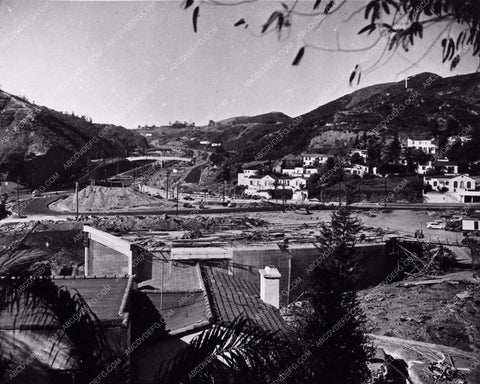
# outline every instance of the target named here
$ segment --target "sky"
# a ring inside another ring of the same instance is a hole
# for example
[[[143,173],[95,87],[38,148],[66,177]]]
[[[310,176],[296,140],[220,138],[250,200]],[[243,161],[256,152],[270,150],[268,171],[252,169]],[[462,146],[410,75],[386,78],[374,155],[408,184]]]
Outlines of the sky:
[[[272,12],[281,8],[280,2],[264,0],[255,3],[236,6],[219,6],[201,2],[197,34],[192,29],[193,6],[184,11],[181,1],[90,1],[0,0],[0,88],[9,93],[26,96],[31,101],[54,109],[91,117],[94,122],[118,124],[130,128],[146,125],[163,125],[176,120],[194,122],[198,125],[235,116],[250,115],[279,111],[293,117],[305,113],[358,88],[378,83],[397,81],[421,72],[433,72],[445,77],[475,71],[479,62],[466,54],[456,70],[451,72],[448,65],[441,63],[440,43],[417,63],[444,26],[433,26],[425,33],[428,38],[419,43],[409,52],[393,56],[386,64],[363,76],[359,86],[349,87],[348,78],[357,63],[365,70],[374,63],[382,51],[385,39],[381,38],[376,48],[361,51],[379,37],[356,34],[367,23],[360,14],[345,22],[351,13],[365,4],[365,0],[352,0],[341,10],[327,17],[319,30],[311,30],[315,18],[294,16],[289,36],[285,33],[281,38],[274,32],[259,37],[260,28]],[[327,52],[317,49],[307,49],[299,66],[290,65],[303,44],[336,49],[338,41],[340,48],[350,52]],[[300,11],[310,12],[314,1],[301,0],[296,8]],[[239,18],[246,18],[248,29],[232,26]]]

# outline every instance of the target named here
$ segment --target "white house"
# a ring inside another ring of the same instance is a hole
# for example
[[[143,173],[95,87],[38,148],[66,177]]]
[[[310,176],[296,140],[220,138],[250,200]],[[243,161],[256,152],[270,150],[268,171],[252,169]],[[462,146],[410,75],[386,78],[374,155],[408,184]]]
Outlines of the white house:
[[[291,177],[304,177],[308,178],[309,176],[313,174],[318,173],[318,169],[313,167],[296,167],[292,168],[286,168],[282,169],[282,173]]]
[[[467,217],[462,219],[462,230],[467,231],[472,230],[480,230],[480,218],[469,218]]]
[[[414,139],[408,138],[407,141],[407,148],[410,148],[419,149],[428,154],[434,154],[438,151],[438,147],[435,143],[435,141],[432,137],[432,139]]]
[[[281,173],[292,177],[299,176],[303,176],[304,172],[304,167],[295,167],[293,168],[283,168],[281,172]]]
[[[448,144],[452,145],[457,142],[466,143],[472,140],[472,137],[468,135],[457,135],[453,136],[450,136],[447,138]]]
[[[309,176],[313,174],[317,174],[318,172],[318,168],[314,168],[312,168],[308,167],[304,168],[303,176],[308,178]]]
[[[303,163],[304,167],[308,167],[313,165],[317,159],[319,164],[325,164],[328,159],[328,158],[333,157],[332,155],[322,154],[304,154],[302,155]]]
[[[357,175],[363,177],[365,173],[368,173],[368,166],[357,164],[345,164],[343,168],[344,173],[347,175],[352,175],[350,176]]]
[[[259,169],[251,168],[246,168],[245,170],[244,168],[242,173],[238,173],[237,177],[237,181],[238,185],[248,185],[247,180],[250,177],[259,175]]]
[[[238,184],[247,186],[247,189],[258,191],[261,190],[267,190],[274,189],[275,185],[275,180],[277,179],[272,176],[268,175],[254,175],[256,176],[252,176],[248,177],[245,181],[245,184]]]
[[[424,175],[428,171],[433,169],[440,173],[447,175],[458,175],[458,164],[450,161],[447,159],[438,159],[437,161],[432,163],[431,161],[424,165],[417,164],[415,169],[415,173]]]
[[[432,189],[440,191],[443,188],[447,188],[446,192],[458,193],[466,190],[471,191],[475,191],[476,187],[476,180],[472,177],[466,174],[460,174],[462,175],[428,176],[424,177],[424,184],[431,185]]]
[[[354,156],[352,155],[357,154],[365,161],[363,162],[366,162],[368,157],[367,150],[363,150],[355,149],[350,152],[350,156]]]

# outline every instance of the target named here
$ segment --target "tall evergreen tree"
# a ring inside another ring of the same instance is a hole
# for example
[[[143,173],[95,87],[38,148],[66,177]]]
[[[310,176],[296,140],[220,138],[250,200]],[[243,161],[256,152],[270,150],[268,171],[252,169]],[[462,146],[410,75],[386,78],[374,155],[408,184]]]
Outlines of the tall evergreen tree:
[[[330,255],[312,270],[311,283],[311,306],[313,310],[307,317],[300,335],[302,342],[311,353],[307,362],[311,377],[309,382],[318,383],[359,384],[364,382],[369,376],[369,371],[366,363],[370,356],[372,350],[364,333],[365,317],[359,305],[354,289],[352,277],[353,254],[356,237],[361,227],[360,222],[345,209],[340,209],[332,214],[331,222],[321,227],[320,248],[323,254]]]

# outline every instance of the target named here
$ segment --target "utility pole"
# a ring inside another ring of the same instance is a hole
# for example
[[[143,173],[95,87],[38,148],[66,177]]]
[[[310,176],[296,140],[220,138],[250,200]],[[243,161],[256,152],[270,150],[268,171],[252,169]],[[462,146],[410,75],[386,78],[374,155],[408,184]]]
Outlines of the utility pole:
[[[167,177],[166,184],[166,200],[168,200],[168,196],[169,182],[169,171],[167,168],[167,172],[166,177]]]
[[[283,179],[282,182],[282,200],[283,212],[285,212],[285,201],[286,197],[285,196],[285,179]]]
[[[223,197],[222,201],[225,202],[225,180],[223,183]]]
[[[19,185],[20,179],[21,178],[17,177],[17,212],[18,216],[20,216],[20,212],[19,195]]]
[[[387,206],[387,180],[385,175],[384,182],[384,207],[386,210]]]
[[[176,214],[178,217],[179,205],[179,188],[180,186],[178,182],[177,185],[177,194],[176,198],[177,196],[176,207]]]
[[[75,183],[76,202],[76,217],[78,220],[79,214],[79,184],[77,180]]]

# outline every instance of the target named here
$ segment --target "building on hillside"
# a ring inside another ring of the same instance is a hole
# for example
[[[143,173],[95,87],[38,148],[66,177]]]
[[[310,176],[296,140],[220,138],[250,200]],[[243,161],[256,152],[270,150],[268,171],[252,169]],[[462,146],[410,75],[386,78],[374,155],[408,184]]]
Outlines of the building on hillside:
[[[458,175],[458,163],[452,162],[447,159],[439,159],[435,162],[429,161],[426,165],[417,164],[415,170],[417,174],[423,175],[430,171],[435,171],[435,173],[447,175]]]
[[[215,143],[211,143],[211,146],[214,147],[221,147],[222,145],[222,143],[217,143],[219,142]]]
[[[454,162],[452,162],[447,159],[439,159],[433,163],[432,166],[435,171],[438,172],[442,173],[446,175],[457,175],[458,173],[458,164]]]
[[[282,174],[287,175],[291,177],[304,177],[308,178],[309,176],[313,174],[318,173],[318,168],[312,167],[296,167],[294,168],[283,168],[281,171]]]
[[[244,180],[244,183],[238,185],[243,185],[247,187],[247,189],[258,191],[261,190],[265,190],[274,189],[277,179],[276,177],[268,175],[255,175],[251,176]]]
[[[350,152],[350,157],[354,155],[355,154],[359,155],[364,161],[366,164],[368,157],[368,152],[367,150],[363,150],[355,149]]]
[[[462,230],[465,231],[476,231],[480,230],[480,218],[464,217],[462,220]]]
[[[419,149],[428,154],[434,154],[438,151],[438,147],[436,143],[435,144],[435,139],[424,139],[408,138],[406,147],[409,148]]]
[[[304,167],[302,166],[303,167],[286,168],[282,168],[281,171],[282,174],[287,175],[292,177],[299,176],[303,176],[304,172]]]
[[[327,162],[328,158],[333,157],[332,155],[324,154],[309,154],[307,153],[302,155],[303,163],[303,167],[308,167],[313,166],[318,160],[318,164],[324,164]]]
[[[343,171],[345,175],[353,176],[356,175],[362,177],[367,173],[368,173],[368,166],[357,164],[345,164],[343,167]]]
[[[467,174],[460,174],[462,175],[428,176],[424,177],[424,184],[427,184],[431,186],[433,190],[440,190],[445,187],[447,192],[457,192],[461,190],[475,190],[477,185],[475,178],[471,177]]]
[[[246,185],[248,184],[247,179],[252,176],[258,176],[260,173],[260,167],[249,167],[243,169],[243,172],[237,174],[237,184],[240,185]]]
[[[431,186],[434,192],[430,192],[424,193],[423,197],[425,202],[469,203],[480,203],[480,178],[476,177],[472,177],[466,174],[459,174],[461,175],[428,176],[424,177],[424,184]],[[439,194],[435,194],[435,192],[442,192]]]
[[[468,142],[472,140],[472,137],[469,135],[455,135],[453,136],[449,136],[447,139],[448,144],[451,145],[456,144],[454,143],[459,142],[463,144]]]

